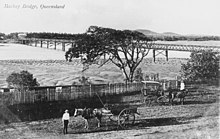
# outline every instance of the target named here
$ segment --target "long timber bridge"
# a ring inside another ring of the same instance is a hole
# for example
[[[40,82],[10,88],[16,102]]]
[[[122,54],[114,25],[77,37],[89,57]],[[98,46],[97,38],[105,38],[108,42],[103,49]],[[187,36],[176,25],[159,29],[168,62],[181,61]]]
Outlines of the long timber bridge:
[[[147,49],[152,49],[153,51],[153,58],[155,62],[156,56],[160,55],[164,55],[168,61],[168,51],[183,51],[190,52],[206,50],[211,50],[215,52],[219,52],[220,54],[220,46],[216,46],[198,45],[190,45],[172,44],[167,44],[157,43],[153,43],[153,45],[148,45],[145,43],[143,43],[143,47]],[[74,40],[70,40],[52,39],[39,39],[33,38],[27,39],[27,38],[25,39],[20,39],[19,42],[26,45],[29,45],[37,47],[52,49],[64,51],[67,51],[69,47],[74,47],[75,43],[75,41]]]

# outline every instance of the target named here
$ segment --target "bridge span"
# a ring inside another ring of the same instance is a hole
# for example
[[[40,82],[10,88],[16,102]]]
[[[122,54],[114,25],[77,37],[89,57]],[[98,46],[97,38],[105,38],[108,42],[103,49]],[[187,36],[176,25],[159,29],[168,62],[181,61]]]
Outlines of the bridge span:
[[[189,52],[205,50],[212,50],[212,51],[220,53],[220,46],[216,46],[198,45],[188,45],[176,44],[158,43],[153,43],[153,45],[148,45],[145,43],[143,43],[142,46],[147,49],[152,49],[153,51],[153,57],[155,62],[156,56],[160,55],[164,55],[168,61],[168,51],[184,51]],[[25,39],[20,39],[19,42],[26,45],[29,45],[37,47],[41,47],[41,48],[45,47],[45,48],[58,50],[67,51],[68,47],[74,47],[75,42],[74,40],[70,40],[52,39],[39,39],[33,38],[27,39],[27,38]],[[58,47],[58,46],[60,47],[61,46],[60,50]]]

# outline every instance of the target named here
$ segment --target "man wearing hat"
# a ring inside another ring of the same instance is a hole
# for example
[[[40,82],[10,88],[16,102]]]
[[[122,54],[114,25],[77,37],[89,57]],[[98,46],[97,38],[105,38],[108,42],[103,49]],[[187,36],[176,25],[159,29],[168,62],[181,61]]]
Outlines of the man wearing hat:
[[[69,116],[68,110],[65,110],[65,112],[62,117],[62,121],[64,126],[63,131],[64,135],[65,134],[69,133],[67,131],[68,125],[70,118],[70,114]]]

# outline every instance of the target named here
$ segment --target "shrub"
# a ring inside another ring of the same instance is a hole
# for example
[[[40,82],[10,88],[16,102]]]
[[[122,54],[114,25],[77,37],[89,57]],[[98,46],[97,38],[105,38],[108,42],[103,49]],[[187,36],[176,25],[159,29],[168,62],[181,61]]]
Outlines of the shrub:
[[[188,82],[207,83],[220,80],[219,79],[219,57],[217,52],[213,52],[212,50],[206,50],[199,52],[192,52],[190,57],[191,57],[187,63],[182,65],[181,67],[182,77]]]
[[[25,70],[22,71],[19,73],[14,72],[7,77],[6,82],[8,83],[8,87],[13,87],[17,89],[22,90],[30,89],[32,87],[39,86],[39,84],[36,79],[37,78],[33,78],[33,74],[32,74],[27,71],[23,71]]]

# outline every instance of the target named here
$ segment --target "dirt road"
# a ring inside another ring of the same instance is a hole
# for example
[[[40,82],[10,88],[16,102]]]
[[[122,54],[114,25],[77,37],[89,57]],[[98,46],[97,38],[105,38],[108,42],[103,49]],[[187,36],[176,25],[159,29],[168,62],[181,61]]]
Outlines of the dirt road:
[[[137,116],[137,120],[134,126],[128,126],[125,130],[117,129],[117,124],[112,123],[113,126],[111,127],[102,122],[102,128],[95,128],[96,123],[94,121],[90,121],[91,127],[87,130],[83,129],[84,124],[81,117],[71,117],[71,121],[69,130],[69,134],[65,135],[62,134],[62,123],[60,119],[52,119],[41,121],[26,122],[18,123],[14,123],[6,125],[1,125],[0,130],[0,138],[7,139],[24,139],[33,138],[54,139],[58,139],[62,138],[67,139],[71,138],[100,139],[105,138],[116,139],[133,138],[140,139],[169,138],[169,139],[176,138],[181,138],[217,139],[219,138],[219,103],[213,103],[209,104],[191,104],[187,105],[165,106],[141,107],[138,109],[141,114],[140,116]]]

